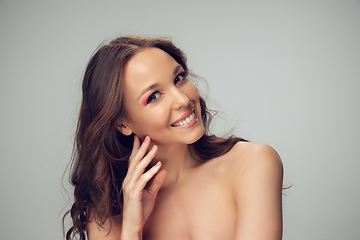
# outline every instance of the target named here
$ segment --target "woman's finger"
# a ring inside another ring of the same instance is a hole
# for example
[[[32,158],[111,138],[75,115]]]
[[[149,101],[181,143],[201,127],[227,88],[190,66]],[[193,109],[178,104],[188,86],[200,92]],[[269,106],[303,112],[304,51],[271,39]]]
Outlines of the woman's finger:
[[[161,164],[160,160],[158,163],[151,168],[146,172],[140,176],[138,180],[134,186],[134,190],[135,192],[139,191],[139,192],[143,190],[148,182],[157,174],[160,169],[162,164]]]
[[[140,141],[139,136],[138,138],[135,134],[134,137],[134,139],[133,146],[131,154],[129,158],[129,161],[131,164],[132,160],[138,151],[140,147]]]
[[[132,152],[130,156],[130,158],[134,156],[138,150],[140,146],[140,142],[139,137],[138,138],[135,134],[134,136],[134,140],[133,145]]]
[[[167,175],[167,170],[163,169],[155,176],[151,184],[148,189],[148,191],[154,198],[156,197],[159,190],[164,183],[166,179]]]
[[[132,153],[129,158],[129,162],[128,173],[130,176],[134,170],[135,167],[139,161],[141,161],[150,145],[151,140],[150,137],[146,136],[143,142],[140,147],[140,140],[137,136],[135,137],[134,138],[134,144]]]
[[[146,168],[148,166],[155,156],[157,152],[157,148],[158,149],[156,145],[154,145],[151,150],[147,153],[145,157],[143,157],[141,161],[136,165],[132,172],[131,177],[129,180],[130,185],[131,184],[135,184],[142,175],[143,175]]]
[[[134,139],[133,148],[132,148],[130,156],[128,160],[128,168],[125,179],[124,178],[123,185],[127,182],[128,178],[132,175],[133,167],[134,169],[134,164],[131,163],[133,162],[132,160],[137,152],[140,146],[140,140],[138,136],[134,135]]]

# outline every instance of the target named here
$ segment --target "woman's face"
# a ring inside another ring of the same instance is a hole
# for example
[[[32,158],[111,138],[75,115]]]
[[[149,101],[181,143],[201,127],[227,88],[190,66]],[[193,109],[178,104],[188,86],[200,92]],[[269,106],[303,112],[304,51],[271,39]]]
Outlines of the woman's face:
[[[151,137],[153,143],[158,145],[175,144],[190,144],[198,140],[204,133],[204,128],[202,123],[198,89],[186,76],[183,69],[171,56],[161,49],[155,48],[146,48],[138,53],[130,59],[125,68],[123,90],[124,88],[124,103],[126,112],[125,119],[119,129],[126,135],[133,133],[142,139],[147,135]]]

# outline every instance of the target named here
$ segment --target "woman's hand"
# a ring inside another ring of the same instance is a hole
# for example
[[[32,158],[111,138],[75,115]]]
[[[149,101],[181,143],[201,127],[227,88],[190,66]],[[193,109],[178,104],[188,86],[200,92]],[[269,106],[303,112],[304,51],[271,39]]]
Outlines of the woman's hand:
[[[150,137],[147,136],[140,147],[140,139],[136,135],[134,138],[134,143],[131,155],[129,159],[129,166],[127,174],[123,182],[122,188],[123,192],[123,216],[121,240],[137,239],[141,239],[143,227],[146,221],[149,217],[154,207],[156,197],[159,190],[166,178],[167,174],[166,170],[159,171],[161,167],[161,162],[159,162],[146,172],[144,173],[145,169],[150,163],[155,156],[157,151],[157,147],[155,144],[150,151],[146,154],[151,142]],[[154,178],[150,186],[146,190],[145,187],[153,176]]]

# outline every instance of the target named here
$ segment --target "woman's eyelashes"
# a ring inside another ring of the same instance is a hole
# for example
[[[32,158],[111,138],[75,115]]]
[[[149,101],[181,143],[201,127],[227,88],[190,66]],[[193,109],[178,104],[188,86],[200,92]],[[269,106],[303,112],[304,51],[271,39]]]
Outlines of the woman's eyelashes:
[[[157,100],[163,95],[166,94],[159,91],[156,91],[149,95],[149,97],[145,98],[142,103],[144,105],[146,105]],[[185,72],[181,72],[175,77],[174,81],[174,85],[176,86],[184,80],[186,79],[186,74]]]
[[[186,78],[186,76],[185,72],[182,72],[176,76],[174,80],[174,82],[175,86]]]
[[[149,103],[157,100],[158,99],[163,95],[165,94],[158,91],[157,91],[153,93],[147,98],[146,104],[150,104]]]

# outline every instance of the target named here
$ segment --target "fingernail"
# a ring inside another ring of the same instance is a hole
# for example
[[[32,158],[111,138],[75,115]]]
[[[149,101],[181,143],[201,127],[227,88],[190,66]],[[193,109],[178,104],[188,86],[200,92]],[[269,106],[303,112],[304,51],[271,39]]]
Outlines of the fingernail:
[[[151,149],[151,151],[154,151],[156,149],[156,145],[154,145]]]
[[[157,167],[161,165],[161,163],[162,162],[158,161],[155,166],[157,166]]]

